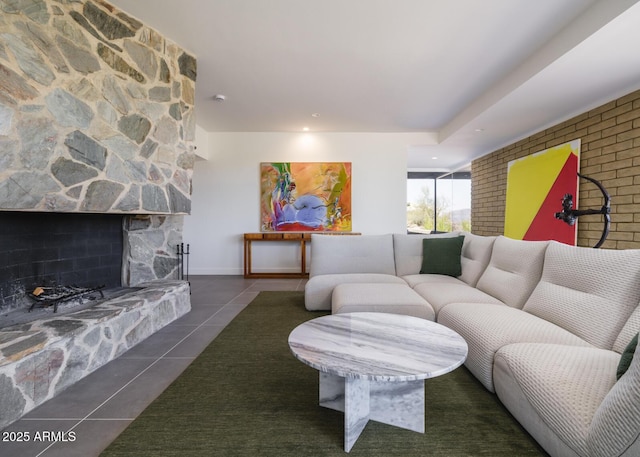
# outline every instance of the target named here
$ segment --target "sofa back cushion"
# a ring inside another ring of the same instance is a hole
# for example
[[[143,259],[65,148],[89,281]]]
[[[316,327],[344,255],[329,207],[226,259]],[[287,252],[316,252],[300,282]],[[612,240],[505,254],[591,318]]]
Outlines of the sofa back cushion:
[[[441,234],[427,234],[423,235],[413,234],[393,234],[393,245],[396,271],[398,276],[414,275],[419,274],[422,266],[423,258],[423,239],[427,238],[450,237],[456,237],[460,235],[459,231]]]
[[[640,332],[640,305],[635,308],[635,309],[627,320],[622,329],[617,337],[612,349],[616,352],[622,353],[628,343],[634,335]]]
[[[462,275],[458,278],[475,288],[480,277],[485,270],[491,258],[492,250],[496,237],[494,236],[481,236],[463,232],[464,240],[461,257]]]
[[[640,250],[610,250],[571,246],[553,241],[547,249],[541,280],[529,299],[523,309],[528,312],[553,323],[569,331],[597,347],[612,350],[620,332],[640,301]]]
[[[391,234],[377,235],[329,235],[311,234],[311,244],[310,277],[325,274],[365,273],[377,273],[395,275],[395,267],[393,245],[393,238]]]
[[[622,456],[631,457],[640,455],[640,415],[637,410],[640,403],[640,357],[634,357],[628,370],[613,386],[598,407],[590,424],[586,440],[590,456],[599,457]],[[640,353],[640,348],[636,348],[636,354]]]
[[[544,258],[545,251],[549,242],[545,241],[527,241],[511,239],[503,236],[495,238],[489,264],[479,279],[476,287],[482,291],[498,299],[509,306],[521,309],[540,279]]]

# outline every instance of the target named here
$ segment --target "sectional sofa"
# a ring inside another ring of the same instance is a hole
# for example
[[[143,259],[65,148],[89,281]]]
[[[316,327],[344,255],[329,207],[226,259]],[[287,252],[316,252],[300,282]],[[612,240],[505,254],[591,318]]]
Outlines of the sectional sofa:
[[[640,456],[640,356],[633,357],[640,325],[640,250],[609,250],[574,247],[551,241],[522,241],[503,237],[487,237],[466,233],[451,233],[443,235],[418,235],[396,234],[343,237],[312,235],[310,277],[305,289],[305,306],[310,310],[330,310],[334,312],[375,311],[408,314],[436,321],[458,332],[468,343],[469,351],[465,366],[488,390],[495,393],[508,410],[551,456],[589,457]]]

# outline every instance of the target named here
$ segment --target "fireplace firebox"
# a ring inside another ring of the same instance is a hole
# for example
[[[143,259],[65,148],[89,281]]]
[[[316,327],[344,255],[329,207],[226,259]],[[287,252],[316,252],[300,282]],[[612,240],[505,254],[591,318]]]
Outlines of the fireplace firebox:
[[[99,285],[107,288],[120,287],[122,280],[123,236],[123,216],[119,214],[24,212],[1,211],[0,216],[0,313],[23,307],[32,306],[33,300],[28,296],[37,287],[59,286],[94,287]]]

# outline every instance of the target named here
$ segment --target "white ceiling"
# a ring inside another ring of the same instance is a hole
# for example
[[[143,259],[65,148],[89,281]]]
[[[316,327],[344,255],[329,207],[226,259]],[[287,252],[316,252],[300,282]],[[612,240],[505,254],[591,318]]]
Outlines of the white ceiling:
[[[640,88],[640,0],[179,0],[110,0],[113,4],[164,34],[197,57],[196,109],[198,125],[208,132],[299,132],[306,126],[313,132],[424,132],[424,143],[408,145],[410,169],[456,170],[477,157]],[[225,94],[225,102],[213,101],[214,94]]]

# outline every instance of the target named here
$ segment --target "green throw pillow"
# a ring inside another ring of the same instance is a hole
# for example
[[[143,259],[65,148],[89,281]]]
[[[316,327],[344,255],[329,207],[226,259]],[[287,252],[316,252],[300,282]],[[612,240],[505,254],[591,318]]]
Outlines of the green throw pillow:
[[[618,381],[628,369],[632,361],[638,342],[638,334],[636,334],[631,341],[624,350],[621,357],[617,370],[616,375]]]
[[[456,237],[428,238],[423,239],[423,259],[420,274],[438,274],[452,276],[456,277],[462,275],[461,266],[461,252],[464,240],[464,236]]]

